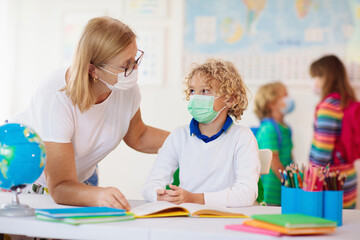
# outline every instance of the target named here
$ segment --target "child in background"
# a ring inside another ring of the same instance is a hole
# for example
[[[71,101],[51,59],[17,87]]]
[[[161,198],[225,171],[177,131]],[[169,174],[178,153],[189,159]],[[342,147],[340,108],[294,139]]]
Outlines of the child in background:
[[[210,59],[203,64],[196,66],[190,73],[187,79],[186,99],[189,100],[188,109],[193,118],[189,125],[179,127],[171,133],[160,150],[157,159],[143,188],[142,194],[145,199],[152,202],[157,201],[168,201],[176,204],[191,203],[214,205],[225,207],[234,207],[249,206],[253,204],[257,196],[257,183],[259,178],[260,168],[259,154],[256,139],[249,128],[234,124],[231,116],[239,121],[248,104],[247,89],[233,63]],[[170,191],[164,188],[171,182],[173,174],[178,167],[180,168],[179,178],[180,186],[170,185]]]
[[[275,82],[261,86],[257,92],[255,98],[255,112],[261,123],[256,135],[259,147],[259,149],[270,149],[273,153],[270,172],[266,175],[262,175],[261,178],[264,190],[264,202],[270,205],[281,205],[281,178],[279,170],[283,171],[285,166],[289,165],[292,161],[292,150],[291,129],[284,121],[284,117],[294,109],[294,102],[288,95],[285,85],[279,82]]]
[[[314,80],[314,89],[315,93],[321,96],[321,100],[318,104],[315,111],[314,132],[310,155],[310,163],[317,165],[324,166],[330,164],[330,170],[335,171],[339,170],[341,173],[345,173],[347,176],[343,189],[344,190],[343,203],[343,208],[355,208],[356,202],[356,196],[357,178],[355,168],[350,159],[345,159],[337,150],[341,145],[340,137],[342,130],[342,122],[344,114],[344,110],[356,101],[355,93],[349,82],[345,67],[339,58],[333,55],[329,55],[321,58],[313,62],[310,67],[310,73]]]

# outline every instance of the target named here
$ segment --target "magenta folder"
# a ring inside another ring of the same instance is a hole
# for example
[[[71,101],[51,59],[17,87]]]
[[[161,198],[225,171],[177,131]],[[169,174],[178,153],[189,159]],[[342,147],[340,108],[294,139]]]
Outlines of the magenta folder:
[[[226,225],[225,228],[226,229],[240,231],[253,233],[266,235],[275,236],[279,237],[284,235],[278,232],[265,229],[249,226],[241,224],[235,224],[233,225]]]

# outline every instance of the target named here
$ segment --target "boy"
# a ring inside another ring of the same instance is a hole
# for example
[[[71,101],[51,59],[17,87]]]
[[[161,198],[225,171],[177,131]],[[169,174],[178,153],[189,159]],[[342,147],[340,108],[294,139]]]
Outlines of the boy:
[[[225,207],[239,207],[252,205],[257,197],[257,186],[260,170],[260,165],[257,142],[254,136],[249,128],[233,124],[232,116],[239,121],[248,104],[247,95],[247,89],[233,63],[210,59],[203,64],[196,66],[190,73],[187,79],[186,97],[189,102],[188,109],[193,118],[189,126],[183,126],[174,130],[167,139],[159,152],[157,159],[143,188],[142,194],[147,201],[166,201],[178,204],[187,202],[192,203],[215,205]],[[178,167],[180,168],[180,187],[170,185],[171,190],[165,190],[166,185],[171,182],[173,174]]]

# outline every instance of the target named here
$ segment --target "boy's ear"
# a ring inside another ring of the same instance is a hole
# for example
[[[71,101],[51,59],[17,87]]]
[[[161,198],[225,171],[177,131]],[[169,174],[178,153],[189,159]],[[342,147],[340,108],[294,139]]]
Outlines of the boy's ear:
[[[228,108],[231,108],[233,106],[235,99],[234,95],[232,95],[225,103]]]

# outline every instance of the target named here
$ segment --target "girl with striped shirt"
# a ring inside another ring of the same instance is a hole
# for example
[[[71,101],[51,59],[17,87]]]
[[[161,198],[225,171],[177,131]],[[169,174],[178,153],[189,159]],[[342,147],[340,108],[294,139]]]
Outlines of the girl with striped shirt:
[[[340,59],[333,55],[329,55],[321,58],[313,62],[310,67],[310,73],[314,80],[314,92],[321,96],[321,100],[318,104],[315,110],[314,133],[310,153],[310,163],[313,164],[323,166],[330,164],[330,170],[334,171],[338,170],[343,173],[347,173],[347,178],[343,188],[344,192],[343,203],[343,208],[355,208],[356,200],[356,172],[353,164],[347,162],[343,159],[337,157],[334,148],[339,140],[342,128],[342,121],[344,113],[344,109],[348,106],[350,102],[356,101],[356,97],[353,89],[349,83],[348,77],[344,66]]]

